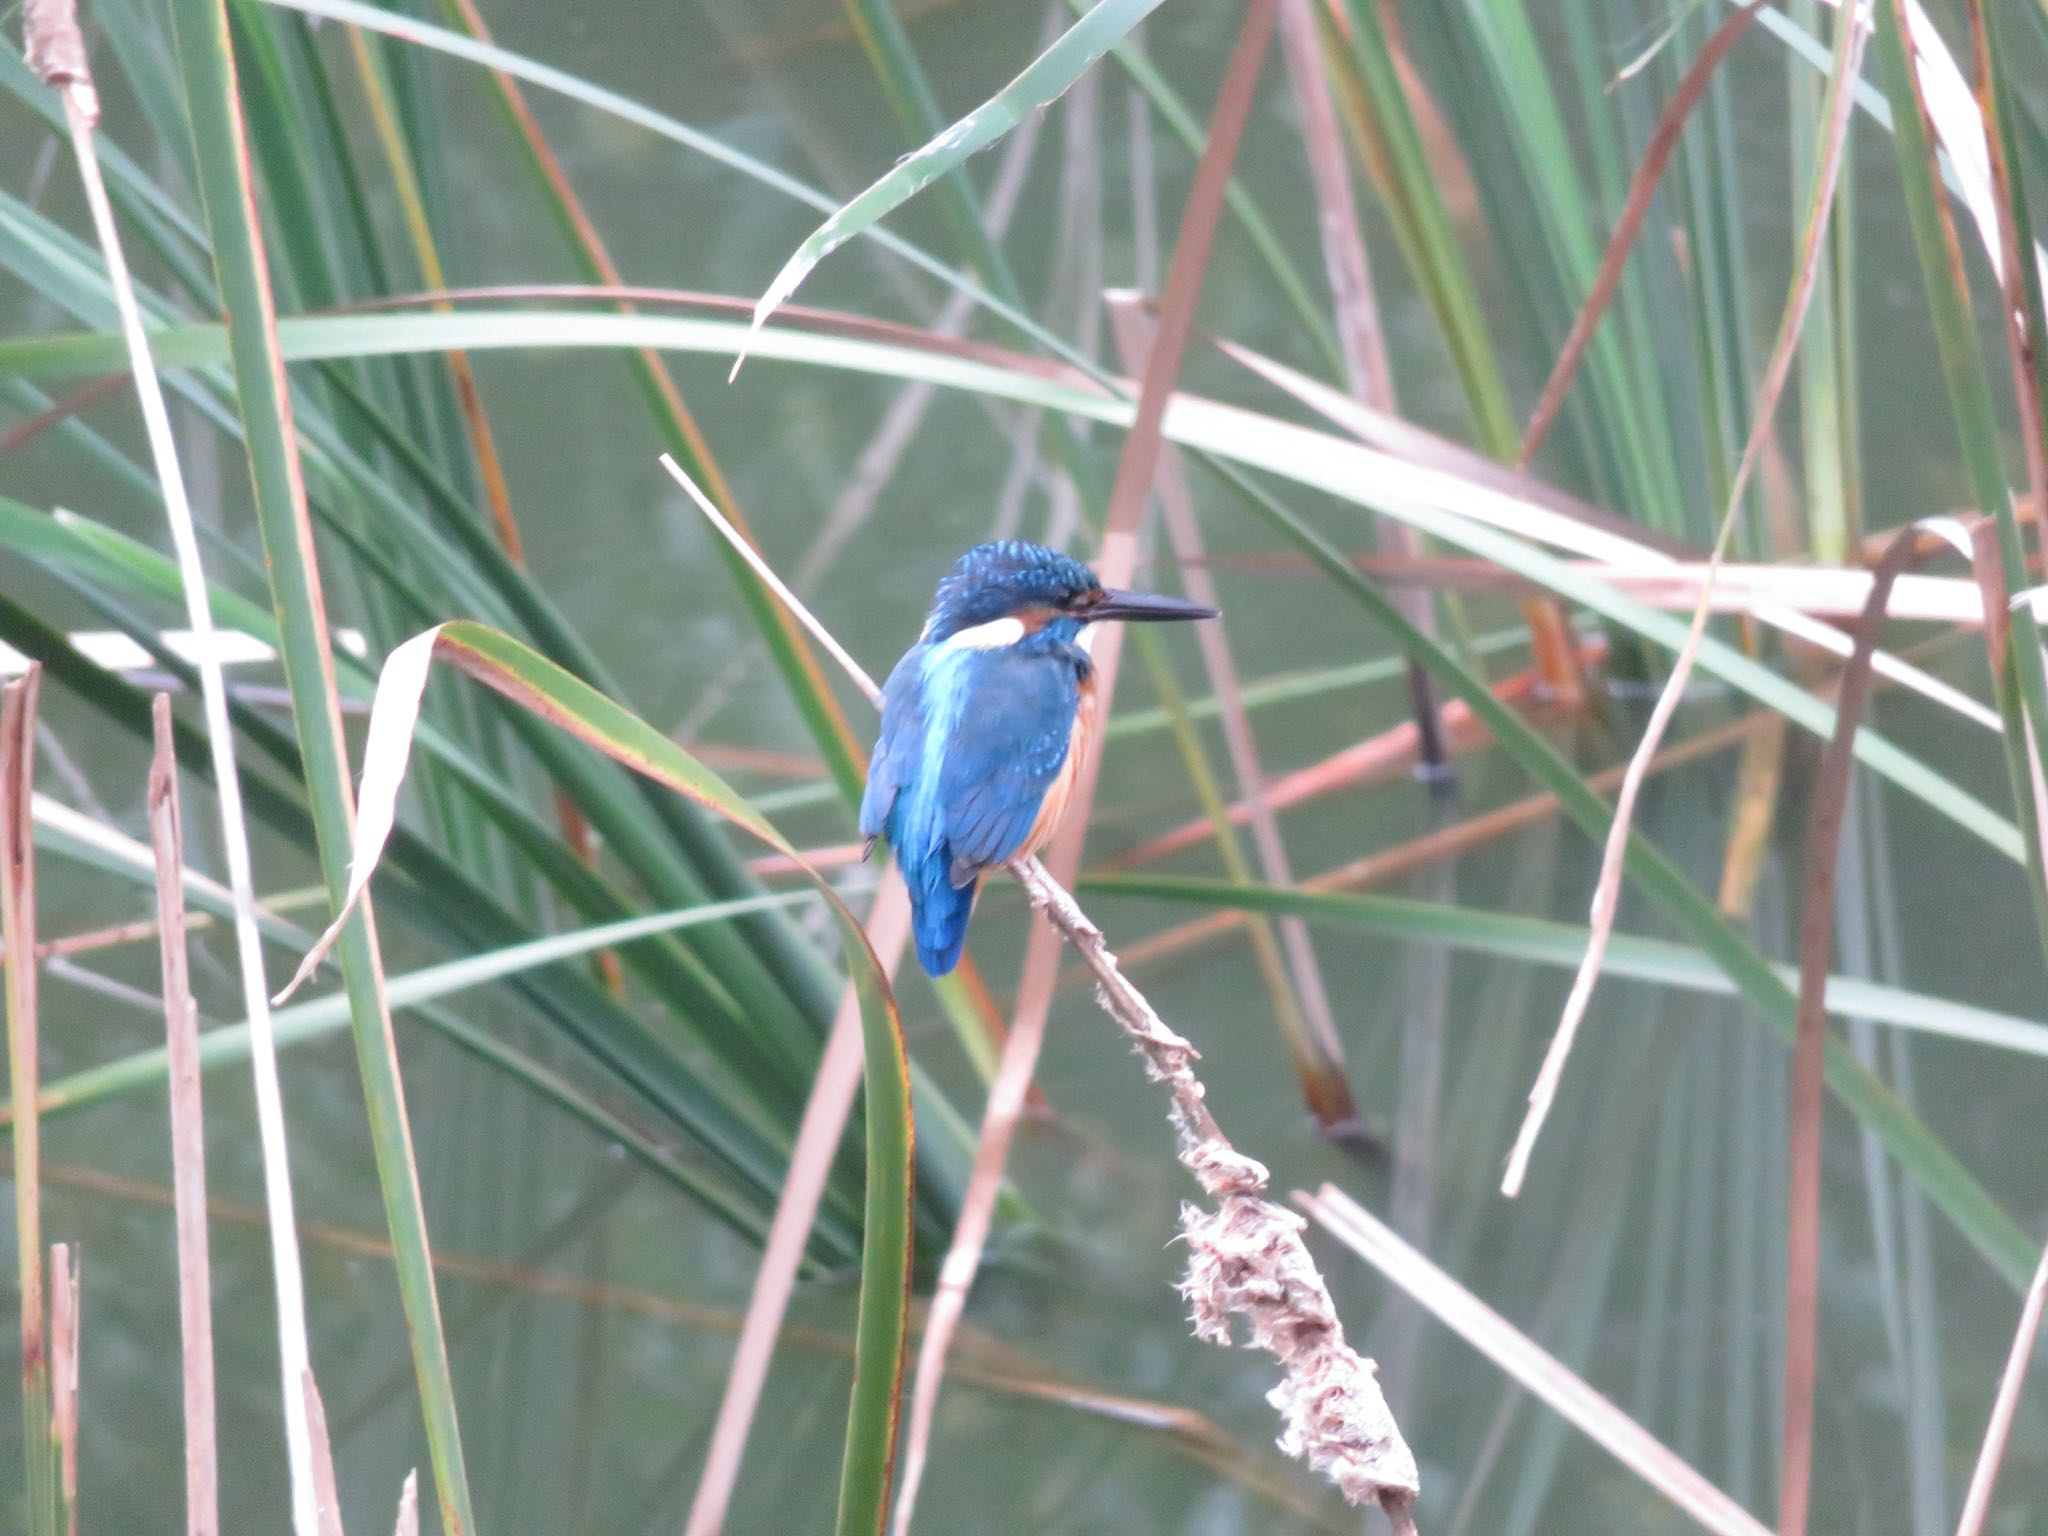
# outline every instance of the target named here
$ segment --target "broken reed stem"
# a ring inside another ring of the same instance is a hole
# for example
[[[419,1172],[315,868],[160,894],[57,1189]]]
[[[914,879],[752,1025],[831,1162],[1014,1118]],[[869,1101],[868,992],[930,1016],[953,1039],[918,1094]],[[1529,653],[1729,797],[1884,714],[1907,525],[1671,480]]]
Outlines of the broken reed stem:
[[[1188,1275],[1181,1285],[1197,1336],[1225,1347],[1234,1342],[1230,1318],[1246,1319],[1250,1343],[1275,1353],[1287,1375],[1268,1396],[1284,1420],[1281,1448],[1324,1474],[1355,1504],[1379,1504],[1400,1529],[1420,1488],[1416,1464],[1383,1397],[1373,1364],[1349,1349],[1326,1286],[1301,1237],[1305,1220],[1261,1197],[1270,1177],[1264,1166],[1234,1148],[1205,1105],[1205,1088],[1194,1072],[1195,1048],[1162,1022],[1148,1001],[1123,976],[1100,931],[1034,859],[1010,865],[1035,907],[1067,938],[1096,980],[1098,1002],[1129,1038],[1149,1077],[1168,1088],[1179,1159],[1218,1206],[1212,1211],[1184,1203],[1180,1226],[1189,1250]]]
[[[345,1536],[339,1508],[338,1484],[323,1402],[313,1373],[309,1367],[302,1375],[302,1386],[313,1465],[312,1489],[314,1494],[317,1536]]]
[[[1370,407],[1391,413],[1395,408],[1394,389],[1368,256],[1353,194],[1340,131],[1326,81],[1316,22],[1309,0],[1282,0],[1278,21],[1283,57],[1300,120],[1305,152],[1318,208],[1318,231],[1336,319],[1347,384],[1352,395]],[[1407,679],[1423,769],[1434,775],[1446,762],[1437,689],[1419,660],[1408,658]],[[1424,553],[1421,535],[1401,520],[1382,515],[1374,520],[1382,550],[1408,559]],[[1412,623],[1427,634],[1436,634],[1436,602],[1427,591],[1408,591],[1397,596]]]
[[[1304,1220],[1260,1197],[1270,1178],[1264,1166],[1235,1150],[1204,1106],[1205,1089],[1193,1071],[1194,1047],[1164,1024],[1144,996],[1122,974],[1101,933],[1036,858],[1009,865],[1034,906],[1074,949],[1097,980],[1097,1001],[1130,1038],[1151,1077],[1169,1087],[1181,1161],[1219,1206],[1213,1213],[1185,1203],[1180,1218],[1190,1253],[1188,1278],[1182,1283],[1197,1337],[1228,1347],[1233,1315],[1247,1319],[1250,1343],[1276,1354],[1287,1374],[1268,1397],[1284,1419],[1280,1447],[1328,1477],[1353,1504],[1379,1504],[1401,1533],[1414,1531],[1410,1507],[1419,1492],[1418,1468],[1378,1385],[1375,1366],[1349,1349],[1326,1286],[1301,1238]],[[761,579],[782,598],[793,616],[842,664],[872,702],[880,689],[666,454],[660,461]]]
[[[2048,1247],[2044,1249],[2024,1301],[2019,1322],[1967,1492],[1956,1536],[1981,1536],[2022,1389],[2042,1321],[2044,1303],[2048,1303]]]
[[[77,1462],[80,1416],[80,1266],[74,1246],[60,1242],[51,1247],[51,1316],[50,1320],[51,1440],[56,1460],[59,1528],[69,1536],[78,1536],[78,1489]]]
[[[33,663],[23,677],[0,690],[0,936],[5,946],[6,1016],[10,1096],[17,1109],[11,1130],[20,1312],[22,1420],[26,1530],[32,1536],[46,1536],[55,1530],[56,1505],[40,1213],[40,1169],[37,965],[35,950],[35,897],[32,828],[34,725],[41,670]]]
[[[158,693],[152,707],[155,749],[149,773],[147,802],[155,869],[166,1033],[182,1366],[187,1536],[216,1536],[219,1529],[215,1397],[204,1138],[196,1008],[190,989],[182,878],[182,832],[169,697]]]
[[[27,0],[29,63],[62,99],[75,157],[125,338],[142,418],[164,504],[195,647],[233,913],[241,991],[251,1034],[251,1051],[276,1303],[285,1438],[293,1492],[295,1531],[310,1536],[311,1453],[300,1380],[308,1368],[309,1355],[303,1281],[269,1001],[257,924],[254,880],[222,666],[196,530],[162,391],[94,147],[98,110],[73,0]]]
[[[1841,683],[1834,734],[1826,746],[1814,787],[1804,855],[1805,881],[1799,924],[1800,971],[1789,1108],[1785,1357],[1782,1395],[1779,1536],[1804,1536],[1809,1518],[1815,1408],[1822,1127],[1827,1026],[1826,991],[1833,936],[1837,860],[1854,765],[1853,746],[1872,680],[1872,661],[1893,582],[1914,556],[1919,531],[1909,528],[1896,535],[1875,569],[1870,593],[1854,632],[1854,655]]]

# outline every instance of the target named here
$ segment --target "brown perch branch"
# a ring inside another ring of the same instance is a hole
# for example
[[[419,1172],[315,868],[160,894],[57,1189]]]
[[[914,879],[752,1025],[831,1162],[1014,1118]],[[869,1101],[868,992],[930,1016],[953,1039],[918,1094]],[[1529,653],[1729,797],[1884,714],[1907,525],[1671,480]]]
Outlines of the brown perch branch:
[[[1349,1348],[1326,1286],[1301,1236],[1305,1221],[1262,1197],[1270,1179],[1266,1167],[1234,1148],[1205,1105],[1205,1090],[1191,1065],[1199,1055],[1188,1041],[1166,1026],[1144,996],[1123,976],[1101,933],[1035,859],[1010,865],[1037,910],[1064,936],[1096,979],[1098,1002],[1129,1038],[1149,1077],[1168,1089],[1180,1160],[1218,1206],[1212,1211],[1184,1203],[1180,1223],[1189,1251],[1188,1275],[1181,1285],[1198,1337],[1228,1347],[1233,1341],[1230,1318],[1242,1315],[1249,1325],[1249,1342],[1278,1356],[1286,1375],[1268,1396],[1284,1420],[1281,1448],[1330,1478],[1353,1504],[1379,1503],[1398,1531],[1414,1531],[1409,1509],[1419,1490],[1418,1469],[1380,1389],[1374,1364]]]

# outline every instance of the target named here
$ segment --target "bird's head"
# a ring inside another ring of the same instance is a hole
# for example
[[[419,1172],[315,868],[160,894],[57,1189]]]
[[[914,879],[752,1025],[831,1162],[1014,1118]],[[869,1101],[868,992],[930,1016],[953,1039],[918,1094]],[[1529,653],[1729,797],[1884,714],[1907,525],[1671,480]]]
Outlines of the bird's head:
[[[1217,617],[1213,608],[1162,595],[1106,588],[1085,564],[1046,547],[1022,540],[982,543],[963,554],[939,584],[922,638],[931,643],[1009,644],[1050,625],[1079,630],[1095,622],[1192,620]]]

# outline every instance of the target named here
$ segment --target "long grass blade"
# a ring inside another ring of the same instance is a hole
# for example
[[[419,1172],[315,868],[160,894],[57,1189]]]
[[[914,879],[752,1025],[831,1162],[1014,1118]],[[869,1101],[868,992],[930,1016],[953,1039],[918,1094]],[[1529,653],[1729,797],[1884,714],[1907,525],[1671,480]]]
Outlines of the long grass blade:
[[[789,1169],[762,1254],[702,1472],[685,1527],[685,1536],[718,1536],[739,1478],[741,1463],[823,1184],[829,1175],[862,1075],[861,999],[857,990],[849,985],[833,1023],[799,1127]],[[893,976],[910,934],[908,891],[892,866],[876,896],[864,926],[882,969]],[[905,1461],[905,1487],[915,1478],[911,1463]]]
[[[995,96],[910,155],[836,212],[798,247],[757,302],[750,327],[755,333],[824,257],[1013,128],[1029,113],[1040,109],[1066,91],[1076,79],[1162,2],[1158,0],[1102,0]],[[735,356],[733,371],[736,375],[746,348]]]
[[[1405,520],[1444,545],[1470,551],[1674,651],[1684,643],[1686,627],[1524,542],[1521,534],[1558,526],[1547,506],[1505,495],[1491,483],[1413,464],[1383,451],[1185,392],[1177,392],[1163,426],[1169,441]],[[280,338],[291,360],[465,347],[588,347],[653,345],[730,357],[745,336],[743,324],[695,318],[558,313],[314,317],[280,323]],[[751,343],[754,354],[903,378],[932,377],[956,386],[1121,425],[1133,419],[1130,404],[1056,365],[989,347],[933,349],[924,333],[864,321],[854,334],[809,334],[783,324],[766,329]],[[2026,859],[2025,840],[2012,822],[1881,735],[1858,732],[1858,760],[2015,862]],[[1701,643],[1697,664],[1817,737],[1832,732],[1832,710],[1776,672],[1709,635]],[[89,333],[24,341],[0,339],[0,378],[61,375],[118,366],[119,347]],[[218,327],[197,326],[157,333],[159,356],[187,363],[220,358],[225,339]]]
[[[149,822],[156,869],[156,893],[168,1062],[183,1394],[187,1536],[216,1536],[219,1529],[211,1273],[206,1205],[205,1143],[196,1006],[190,990],[183,885],[183,844],[169,698],[159,694],[153,706],[156,745],[148,781]]]
[[[1139,897],[1207,908],[1257,910],[1349,925],[1393,939],[1445,945],[1473,953],[1575,970],[1588,934],[1584,926],[1475,907],[1305,886],[1278,889],[1189,876],[1104,874],[1084,877],[1080,889],[1090,895]],[[2048,1056],[2048,1021],[2030,1019],[1838,973],[1827,978],[1825,997],[1829,1013],[2035,1056]],[[1719,997],[1739,995],[1720,967],[1700,947],[1618,933],[1609,942],[1607,974]],[[1844,1071],[1828,1080],[1851,1111],[1865,1117],[1876,1078]],[[1797,984],[1797,968],[1773,964],[1771,974],[1789,986]],[[1832,1075],[1854,1056],[1831,1047],[1827,1057]]]
[[[1815,1401],[1819,1290],[1820,1187],[1827,974],[1835,925],[1835,874],[1853,767],[1852,744],[1871,682],[1870,660],[1894,578],[1914,554],[1918,533],[1910,528],[1895,537],[1875,569],[1872,590],[1856,632],[1856,653],[1839,687],[1837,734],[1827,747],[1811,798],[1800,922],[1800,979],[1792,1077],[1789,1210],[1779,1536],[1804,1536],[1810,1505]]]
[[[1485,1355],[1519,1385],[1555,1410],[1701,1528],[1725,1536],[1768,1536],[1768,1528],[1595,1389],[1335,1186],[1324,1184],[1313,1196],[1297,1192],[1294,1199],[1318,1224]]]
[[[162,391],[95,152],[90,80],[62,81],[67,124],[117,308],[178,565],[189,626],[201,650],[199,671],[237,943],[238,974],[252,1032],[252,1054],[267,1202],[272,1215],[271,1256],[276,1291],[280,1368],[288,1460],[291,1469],[296,1529],[304,1536],[310,1529],[310,1450],[296,1381],[311,1368],[285,1127],[255,918],[253,873],[225,687],[192,513]]]
[[[323,870],[331,897],[339,905],[354,824],[325,610],[254,191],[224,0],[179,0],[172,11],[216,272],[226,313],[238,401],[276,609],[283,621],[283,652]],[[444,1525],[455,1536],[473,1536],[476,1530],[418,1180],[371,914],[365,904],[342,938],[342,959],[373,1143]],[[287,1419],[302,1415],[311,1368],[286,1373]],[[312,1536],[317,1518],[310,1479],[294,1493],[299,1536]]]
[[[838,924],[861,1005],[869,1171],[855,1379],[842,1480],[839,1529],[844,1536],[881,1529],[894,1457],[910,1266],[912,1155],[908,1067],[893,996],[884,971],[859,923],[829,882],[810,872]],[[388,658],[373,713],[363,775],[363,814],[351,859],[356,904],[389,835],[430,660],[440,659],[631,769],[675,791],[802,863],[793,846],[725,783],[644,721],[512,638],[470,621],[439,625],[408,641]]]

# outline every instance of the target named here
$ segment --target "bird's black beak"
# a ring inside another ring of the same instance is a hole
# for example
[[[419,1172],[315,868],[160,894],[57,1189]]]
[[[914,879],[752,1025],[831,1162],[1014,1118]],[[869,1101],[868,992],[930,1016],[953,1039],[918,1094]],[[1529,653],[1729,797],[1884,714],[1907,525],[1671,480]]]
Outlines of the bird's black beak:
[[[1166,595],[1111,589],[1105,590],[1100,600],[1088,608],[1087,615],[1093,621],[1116,620],[1131,622],[1155,622],[1211,619],[1220,616],[1216,609]]]

